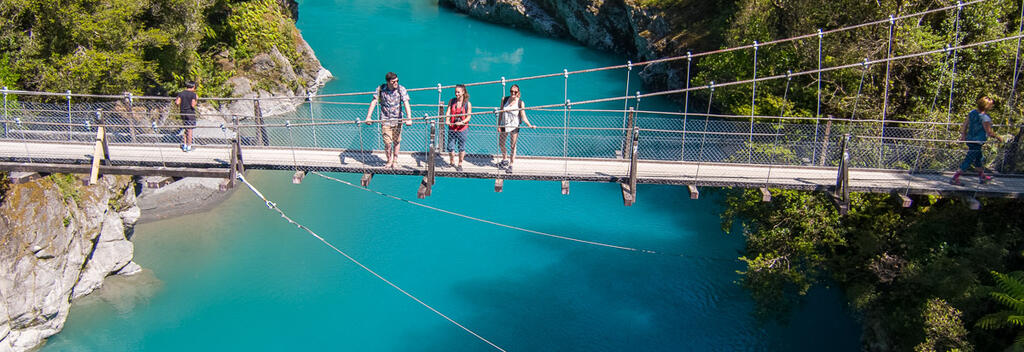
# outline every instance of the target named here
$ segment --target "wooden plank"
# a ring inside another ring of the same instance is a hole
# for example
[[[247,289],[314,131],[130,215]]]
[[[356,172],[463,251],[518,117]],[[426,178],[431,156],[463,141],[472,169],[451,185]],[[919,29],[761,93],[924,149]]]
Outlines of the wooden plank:
[[[690,198],[691,200],[695,200],[699,198],[699,191],[696,186],[691,184],[692,185],[687,185],[688,191],[689,189]]]
[[[495,192],[500,193],[503,191],[503,179],[495,179],[495,183],[494,188]]]
[[[762,202],[770,202],[772,197],[771,194],[767,188],[759,188],[760,191],[762,195]]]
[[[30,182],[41,177],[41,175],[37,172],[11,172],[8,176],[9,181],[13,184],[21,184],[25,183]]]
[[[622,193],[622,197],[624,206],[630,206],[634,204],[635,200],[635,193],[631,191],[628,184],[622,183],[620,186]]]
[[[563,195],[568,195],[569,193],[569,181],[567,180],[563,180],[561,183],[561,190]]]
[[[100,125],[97,129],[96,142],[93,155],[92,166],[90,172],[89,185],[96,184],[98,181],[100,164],[101,160],[106,159],[104,136],[104,127]]]
[[[301,184],[302,181],[307,174],[307,171],[295,171],[292,178],[292,183],[295,184]]]
[[[374,175],[375,174],[369,173],[363,173],[360,183],[362,187],[368,187],[368,186]]]

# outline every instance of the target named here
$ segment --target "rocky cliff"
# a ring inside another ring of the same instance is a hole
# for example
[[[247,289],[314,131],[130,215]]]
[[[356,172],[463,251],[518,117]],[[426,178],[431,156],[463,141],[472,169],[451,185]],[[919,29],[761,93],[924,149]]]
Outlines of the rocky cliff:
[[[675,1],[665,6],[645,5],[633,0],[440,0],[441,5],[448,6],[482,20],[531,30],[558,38],[572,39],[593,48],[625,54],[634,62],[683,55],[689,50],[696,52],[711,49],[718,33],[713,23],[722,19],[729,8],[713,2],[687,1]],[[660,63],[642,67],[640,73],[648,89],[682,88],[685,84],[685,61],[671,63]]]
[[[133,262],[133,245],[129,240],[141,210],[136,206],[134,182],[127,176],[103,176],[96,185],[83,186],[79,177],[71,175],[53,175],[35,181],[10,187],[3,198],[0,213],[0,268],[4,273],[0,280],[0,351],[20,351],[33,348],[63,327],[72,301],[100,287],[105,277],[117,274],[132,274],[142,269]]]

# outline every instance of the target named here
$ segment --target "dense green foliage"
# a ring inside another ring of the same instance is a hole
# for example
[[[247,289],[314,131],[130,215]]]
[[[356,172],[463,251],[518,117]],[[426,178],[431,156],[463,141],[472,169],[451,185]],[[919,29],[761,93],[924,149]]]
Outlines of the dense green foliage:
[[[1013,338],[1004,331],[987,331],[973,328],[976,321],[997,308],[986,296],[991,282],[989,271],[1011,271],[1024,265],[1024,210],[1017,201],[1001,199],[982,200],[982,211],[970,211],[960,200],[929,197],[914,197],[914,207],[902,208],[895,196],[875,194],[853,194],[849,214],[841,217],[826,194],[774,190],[772,202],[761,203],[759,191],[750,190],[728,197],[724,226],[730,227],[733,221],[740,221],[747,240],[747,255],[740,259],[748,263],[740,283],[752,292],[762,317],[784,317],[792,305],[813,285],[830,281],[838,282],[844,289],[853,307],[865,321],[864,341],[866,349],[910,350],[921,344],[956,345],[963,351],[973,344],[979,351],[999,349],[1012,343]]]
[[[75,0],[63,1],[41,0],[3,0],[0,6],[0,83],[13,89],[108,94],[119,94],[126,91],[150,94],[164,94],[177,91],[185,80],[198,81],[200,95],[228,95],[232,91],[225,82],[239,69],[245,69],[254,54],[276,47],[285,55],[297,56],[294,41],[296,33],[289,12],[275,0]]]
[[[1024,272],[1017,271],[1006,274],[992,272],[997,284],[997,290],[990,292],[990,296],[1006,309],[987,315],[977,321],[977,326],[986,329],[1003,329],[1010,328],[1016,331],[1017,335],[1012,346],[1015,350],[1024,350]]]
[[[1010,329],[981,329],[979,319],[1000,309],[988,296],[993,279],[989,273],[1020,270],[1024,264],[1024,209],[1017,200],[983,199],[981,211],[971,211],[961,200],[914,196],[914,207],[902,208],[895,196],[879,194],[853,194],[849,213],[841,217],[828,194],[773,190],[772,202],[763,203],[759,191],[730,191],[723,216],[723,229],[741,228],[747,243],[741,282],[751,293],[763,318],[783,318],[814,284],[839,283],[864,325],[863,346],[865,350],[936,351],[1001,350],[1014,343],[1015,332]],[[861,65],[822,74],[820,82],[815,74],[794,77],[787,88],[786,79],[757,83],[756,108],[751,105],[751,84],[720,88],[714,92],[713,105],[725,114],[848,118],[895,121],[960,122],[978,96],[985,93],[998,103],[991,113],[997,124],[1015,125],[1023,121],[1019,110],[1007,103],[1021,100],[1021,89],[1011,98],[1016,39],[962,50],[936,53],[892,62]],[[939,49],[946,45],[966,44],[1018,35],[1021,2],[990,0],[955,9],[892,22],[892,54],[889,50],[889,22],[825,36],[821,43],[821,67],[846,65]],[[723,30],[723,48],[796,36],[957,4],[953,1],[773,1],[737,0],[730,22]],[[787,43],[757,47],[757,77],[818,69],[818,36]],[[699,58],[693,85],[753,78],[753,49]],[[785,148],[753,144],[738,153],[759,153],[765,157],[786,158],[791,156]],[[956,130],[938,129],[934,137],[946,139],[959,137]],[[651,1],[661,6],[677,5],[685,1]],[[1009,127],[996,131],[1002,134],[1017,132]],[[822,86],[819,112],[818,83]]]

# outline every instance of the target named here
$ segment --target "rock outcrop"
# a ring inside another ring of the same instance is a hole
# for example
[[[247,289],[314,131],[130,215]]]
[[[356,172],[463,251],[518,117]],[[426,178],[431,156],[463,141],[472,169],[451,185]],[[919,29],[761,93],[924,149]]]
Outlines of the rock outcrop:
[[[452,7],[471,16],[487,21],[531,30],[554,37],[572,39],[593,48],[625,54],[635,62],[685,54],[688,49],[707,49],[702,39],[707,36],[694,28],[680,29],[674,27],[666,18],[662,10],[642,5],[633,0],[569,0],[565,1],[551,0],[440,0],[441,5]],[[642,67],[640,73],[649,89],[673,89],[685,86],[685,62],[652,64]],[[705,6],[714,9],[716,5],[693,4],[692,16],[712,15]]]
[[[12,185],[0,205],[0,268],[4,273],[0,278],[0,351],[21,351],[34,348],[46,338],[60,331],[68,315],[72,301],[100,287],[105,277],[117,274],[132,274],[142,269],[132,261],[134,246],[129,240],[135,223],[141,214],[136,204],[134,183],[129,176],[104,176],[96,185],[84,186],[76,176],[55,175],[20,185]]]

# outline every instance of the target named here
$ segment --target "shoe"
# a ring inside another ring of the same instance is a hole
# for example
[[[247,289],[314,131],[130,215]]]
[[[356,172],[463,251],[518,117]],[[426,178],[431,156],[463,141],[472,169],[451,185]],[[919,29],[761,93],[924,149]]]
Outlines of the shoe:
[[[992,176],[986,175],[980,175],[979,178],[979,183],[984,184],[985,184],[992,180],[993,178]]]
[[[509,165],[509,164],[508,160],[501,160],[498,164],[499,167],[505,167]]]
[[[456,165],[455,168],[455,170],[460,172],[464,170],[463,169],[462,165]]]
[[[194,148],[190,145],[186,145],[184,149],[185,152],[191,152],[193,149]]]
[[[508,174],[512,174],[513,170],[513,168],[511,164],[509,164],[506,169],[506,173]]]
[[[964,185],[963,184],[958,178],[954,178],[950,180],[950,184],[960,186]]]
[[[187,146],[185,144],[181,144],[180,148],[183,152],[186,151],[187,151]]]

